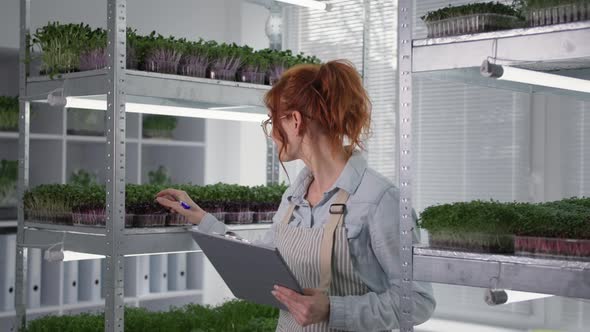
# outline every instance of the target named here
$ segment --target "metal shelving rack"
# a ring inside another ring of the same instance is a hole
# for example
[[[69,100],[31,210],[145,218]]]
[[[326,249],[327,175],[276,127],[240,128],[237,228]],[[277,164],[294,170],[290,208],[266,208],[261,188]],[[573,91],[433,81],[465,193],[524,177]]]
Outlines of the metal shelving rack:
[[[399,0],[398,15],[399,125],[399,153],[400,204],[403,282],[402,287],[402,306],[411,294],[411,280],[477,287],[507,289],[551,294],[561,296],[590,299],[590,262],[576,262],[561,260],[487,254],[463,253],[419,247],[413,248],[413,254],[407,254],[411,244],[412,233],[407,219],[411,200],[411,171],[409,167],[411,158],[412,77],[422,77],[529,93],[545,93],[569,95],[579,99],[590,100],[590,95],[586,94],[534,85],[528,85],[482,77],[479,66],[486,59],[531,70],[552,71],[559,70],[559,74],[574,77],[588,77],[590,73],[590,22],[580,22],[550,26],[502,31],[451,37],[412,40],[413,2],[408,0]],[[400,331],[413,331],[411,315],[404,309]]]
[[[586,42],[590,34],[590,21],[553,26],[485,33],[476,35],[416,40],[412,40],[413,1],[400,0],[398,6],[398,46],[399,110],[398,114],[401,241],[402,258],[401,331],[412,331],[411,280],[490,288],[494,279],[496,287],[590,299],[590,264],[512,256],[473,254],[459,256],[454,252],[412,247],[411,197],[412,79],[414,75],[524,92],[544,92],[574,95],[578,98],[590,99],[588,95],[484,78],[479,75],[479,66],[483,60],[491,57],[520,67],[538,70],[562,69],[564,74],[578,74],[588,72],[590,60],[590,45]],[[19,329],[26,325],[25,306],[26,248],[48,246],[61,241],[65,232],[64,249],[81,252],[105,255],[107,264],[105,315],[107,331],[123,331],[123,257],[127,255],[199,250],[184,228],[150,229],[124,229],[125,147],[125,104],[130,100],[148,105],[155,100],[164,100],[185,108],[204,109],[231,107],[233,111],[266,115],[261,100],[268,87],[234,82],[226,82],[126,70],[126,0],[108,0],[108,39],[109,67],[105,70],[68,74],[53,80],[46,77],[27,78],[25,61],[26,36],[30,26],[30,0],[21,0],[20,96],[35,96],[62,87],[68,81],[68,96],[84,99],[100,95],[107,104],[107,227],[103,229],[68,226],[54,226],[25,221],[22,199],[18,211],[16,308]],[[19,163],[19,196],[28,188],[30,124],[30,100],[22,100],[20,104]]]
[[[149,105],[164,105],[182,109],[183,114],[169,114],[202,117],[208,115],[188,114],[186,112],[220,112],[227,110],[249,116],[265,117],[267,113],[262,101],[263,94],[271,87],[246,83],[230,82],[126,70],[126,0],[107,0],[108,69],[60,75],[54,79],[47,77],[27,77],[26,52],[26,36],[30,28],[30,0],[20,0],[20,80],[19,161],[19,197],[23,197],[29,183],[29,142],[32,137],[30,133],[30,103],[36,101],[34,96],[44,95],[57,88],[62,88],[67,85],[67,96],[77,98],[79,103],[89,99],[94,103],[101,102],[106,103],[107,112],[106,143],[107,223],[105,228],[48,225],[25,220],[23,201],[19,199],[17,236],[16,301],[17,329],[22,330],[26,325],[26,305],[27,247],[45,248],[63,241],[63,249],[105,256],[107,273],[103,283],[106,291],[105,302],[105,331],[123,331],[125,299],[123,293],[124,256],[129,255],[196,251],[200,250],[184,227],[142,229],[126,229],[124,225],[125,203],[125,161],[126,125],[126,104],[130,102],[142,104],[146,113],[150,113]],[[251,228],[238,226],[231,228],[237,231],[250,232]],[[162,142],[145,140],[147,144],[167,144]]]

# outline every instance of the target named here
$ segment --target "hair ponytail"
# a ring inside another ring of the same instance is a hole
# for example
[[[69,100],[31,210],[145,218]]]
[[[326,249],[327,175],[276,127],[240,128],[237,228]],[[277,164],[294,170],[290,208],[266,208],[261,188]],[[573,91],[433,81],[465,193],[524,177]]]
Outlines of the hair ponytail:
[[[345,60],[334,60],[321,65],[301,65],[295,66],[286,71],[281,78],[265,96],[265,104],[270,110],[273,118],[279,118],[282,114],[292,110],[299,110],[303,115],[302,130],[306,129],[310,122],[316,122],[328,137],[334,153],[342,148],[346,139],[352,148],[347,151],[350,155],[355,148],[364,149],[363,141],[369,136],[370,127],[371,104],[367,93],[362,84],[361,77],[351,63]],[[286,142],[286,135],[280,126],[274,126],[272,131],[277,130],[279,138],[282,142]]]

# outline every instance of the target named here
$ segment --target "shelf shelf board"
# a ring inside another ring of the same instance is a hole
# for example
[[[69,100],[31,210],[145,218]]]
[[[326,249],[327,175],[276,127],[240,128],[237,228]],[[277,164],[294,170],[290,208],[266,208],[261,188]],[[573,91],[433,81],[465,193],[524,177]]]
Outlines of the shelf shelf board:
[[[29,228],[74,233],[98,235],[104,235],[106,232],[104,227],[98,227],[74,225],[49,224],[32,221],[25,222],[25,227]],[[187,224],[186,226],[170,227],[145,227],[125,228],[124,234],[129,235],[154,234],[181,233],[187,232],[192,226]],[[237,231],[260,230],[270,229],[271,225],[270,223],[268,224],[258,224],[236,225],[227,225],[228,229],[232,231]]]
[[[0,228],[13,228],[17,227],[17,223],[19,223],[15,220],[0,220]]]
[[[47,230],[65,232],[85,234],[99,235],[103,235],[106,233],[104,227],[79,226],[80,225],[67,225],[53,224],[43,223],[32,221],[25,222],[25,227],[30,228]]]
[[[494,277],[498,277],[497,288],[521,291],[551,294],[559,296],[590,299],[590,262],[535,258],[520,256],[468,253],[417,247],[414,251],[414,280],[475,287],[490,288]]]
[[[67,135],[65,139],[69,142],[76,143],[106,143],[106,137],[100,136],[94,136],[74,135]],[[140,141],[136,138],[126,138],[126,143],[137,143]]]
[[[17,132],[0,132],[0,138],[17,139],[18,139],[19,135],[19,133]]]
[[[144,138],[141,140],[141,144],[145,146],[167,146],[190,147],[205,147],[206,145],[204,142],[190,141],[171,140],[161,139],[150,139]]]
[[[55,314],[59,313],[61,308],[66,308],[66,306],[74,306],[70,304],[65,304],[62,306],[55,305],[47,306],[42,306],[34,308],[27,308],[27,315],[34,316],[42,316],[50,314]],[[4,311],[0,312],[0,319],[3,318],[14,317],[17,315],[14,309],[9,311]],[[104,300],[103,305],[104,307]]]
[[[69,142],[90,143],[106,143],[106,137],[102,136],[94,136],[74,135],[67,135],[65,139]]]
[[[54,134],[32,133],[30,135],[30,139],[35,140],[60,140],[64,137],[62,135]],[[0,132],[0,139],[4,138],[7,139],[18,139],[19,137],[19,133],[17,132]]]
[[[139,296],[136,299],[139,301],[147,301],[165,299],[171,299],[181,297],[194,297],[198,296],[203,295],[203,290],[197,289],[186,289],[188,290],[171,291],[156,293],[151,293]]]
[[[59,305],[49,305],[32,308],[27,308],[27,314],[33,316],[42,316],[50,314],[58,314],[73,311],[96,309],[100,311],[104,310],[105,303],[104,299],[97,301],[83,301],[75,303]],[[139,301],[167,300],[176,298],[193,297],[199,296],[203,294],[203,291],[199,289],[186,289],[188,290],[176,291],[171,291],[156,293],[151,293],[134,297],[125,297],[124,300],[125,304],[130,305],[134,305]],[[0,312],[0,319],[5,318],[14,317],[16,314],[14,310]]]
[[[149,139],[145,138],[141,139],[133,138],[127,138],[126,141],[128,143],[137,143],[141,142],[142,145],[147,146],[168,146],[191,147],[205,147],[206,144],[204,142],[192,141],[188,141],[160,139]],[[65,139],[69,142],[80,143],[106,143],[106,137],[102,136],[94,136],[72,135],[67,135]]]
[[[468,35],[426,39],[413,41],[413,73],[419,77],[423,77],[516,91],[550,93],[570,95],[583,99],[590,99],[588,94],[578,93],[538,86],[534,86],[482,77],[478,69],[483,61],[492,57],[496,58],[499,64],[510,65],[521,68],[557,73],[561,75],[582,78],[590,78],[590,45],[587,41],[590,34],[590,21],[539,27],[509,30]]]
[[[258,121],[267,114],[263,101],[263,96],[272,87],[263,85],[198,78],[131,70],[126,70],[125,87],[129,112],[173,115],[223,119],[243,119],[243,121]],[[64,87],[68,97],[76,97],[77,102],[67,101],[74,107],[97,109],[103,109],[106,105],[107,73],[105,69],[84,72],[72,73],[60,75],[52,79],[47,76],[29,78],[27,84],[27,96],[34,96],[42,95],[54,89]]]
[[[64,249],[78,252],[102,255],[106,253],[107,248],[105,242],[106,229],[101,227],[57,225],[26,221],[25,226],[25,247],[47,248],[57,243],[64,242]],[[121,252],[126,255],[135,255],[180,252],[195,252],[200,250],[188,230],[191,226],[181,227],[141,228],[127,228],[123,231],[127,239],[121,246]],[[241,231],[259,230],[263,231],[270,228],[270,224],[253,224],[251,225],[228,225],[228,229],[239,233]]]
[[[261,230],[267,230],[271,228],[272,224],[273,223],[260,223],[258,224],[235,225],[227,225],[228,229],[231,231],[240,231]]]

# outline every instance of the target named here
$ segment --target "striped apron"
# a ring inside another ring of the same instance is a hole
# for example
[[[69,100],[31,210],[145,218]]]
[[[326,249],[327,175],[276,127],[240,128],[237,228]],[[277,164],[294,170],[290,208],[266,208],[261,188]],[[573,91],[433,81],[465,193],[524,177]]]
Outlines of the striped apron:
[[[341,188],[336,195],[335,201],[330,207],[329,221],[322,227],[313,228],[299,227],[293,227],[288,225],[296,205],[291,204],[285,217],[276,230],[275,244],[301,286],[303,288],[319,288],[324,290],[331,296],[363,295],[369,292],[368,287],[363,283],[354,270],[351,261],[346,230],[343,226],[343,221],[345,213],[345,204],[348,199],[349,194]],[[324,331],[338,331],[330,328],[327,321],[305,327],[300,326],[289,312],[281,310],[276,331],[286,332],[299,331],[319,332]]]

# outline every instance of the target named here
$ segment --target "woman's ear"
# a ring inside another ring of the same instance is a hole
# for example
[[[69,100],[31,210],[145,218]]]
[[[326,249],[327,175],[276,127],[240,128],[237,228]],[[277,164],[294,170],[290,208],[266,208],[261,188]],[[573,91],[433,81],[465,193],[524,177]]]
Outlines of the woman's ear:
[[[300,130],[302,122],[302,116],[300,112],[298,111],[293,111],[291,116],[295,129],[296,130],[298,135],[300,134]]]

